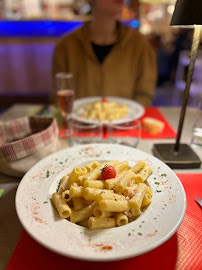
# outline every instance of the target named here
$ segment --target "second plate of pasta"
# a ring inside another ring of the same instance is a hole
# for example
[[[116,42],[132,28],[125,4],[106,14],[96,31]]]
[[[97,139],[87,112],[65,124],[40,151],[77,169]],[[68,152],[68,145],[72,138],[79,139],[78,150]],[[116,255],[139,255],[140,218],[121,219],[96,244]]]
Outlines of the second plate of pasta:
[[[103,102],[102,97],[93,97],[82,98],[75,100],[73,109],[72,118],[78,121],[89,123],[101,122],[102,124],[106,124],[110,122],[117,123],[124,123],[132,120],[139,119],[143,115],[145,110],[143,106],[137,102],[129,99],[118,97],[106,97]]]
[[[186,196],[180,181],[171,169],[154,157],[139,150],[120,145],[100,144],[78,146],[66,149],[49,156],[38,163],[24,176],[18,188],[16,196],[16,207],[18,216],[23,226],[30,235],[43,246],[55,252],[68,257],[94,261],[113,261],[137,256],[153,249],[165,242],[175,233],[182,221],[186,210]]]

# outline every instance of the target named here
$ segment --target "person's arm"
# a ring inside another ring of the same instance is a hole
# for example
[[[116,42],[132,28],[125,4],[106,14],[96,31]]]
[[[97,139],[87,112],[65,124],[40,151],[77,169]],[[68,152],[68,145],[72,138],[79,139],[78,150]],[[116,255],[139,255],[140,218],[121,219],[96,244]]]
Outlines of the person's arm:
[[[136,101],[140,103],[146,107],[151,105],[153,100],[157,78],[157,74],[156,57],[154,52],[151,47],[149,43],[145,42],[144,46],[143,46],[141,55],[139,60],[137,64],[138,64],[138,78],[136,84],[134,97]]]
[[[54,50],[52,61],[52,88],[51,101],[54,102],[55,102],[56,98],[56,82],[55,77],[58,72],[68,72],[67,57],[65,50],[64,41],[59,41],[56,45],[55,49]]]

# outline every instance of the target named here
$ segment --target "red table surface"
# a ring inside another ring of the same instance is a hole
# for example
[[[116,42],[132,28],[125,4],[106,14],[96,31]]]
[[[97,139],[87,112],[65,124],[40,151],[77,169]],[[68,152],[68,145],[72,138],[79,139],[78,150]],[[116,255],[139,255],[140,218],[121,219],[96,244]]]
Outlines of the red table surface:
[[[159,247],[147,253],[140,256],[125,260],[110,262],[91,262],[81,261],[64,257],[54,253],[42,247],[36,242],[24,231],[23,231],[8,265],[6,270],[35,270],[46,269],[50,270],[61,269],[69,269],[74,270],[84,268],[84,269],[109,270],[115,269],[120,270],[146,269],[165,270],[198,270],[202,269],[202,210],[195,200],[195,196],[202,198],[202,174],[177,174],[184,187],[187,198],[187,208],[184,220],[175,234],[166,242]]]
[[[158,108],[152,107],[147,107],[146,109],[145,107],[145,112],[143,116],[140,119],[141,122],[143,118],[148,117],[152,117],[159,120],[164,122],[165,126],[162,132],[154,135],[152,135],[147,132],[143,130],[140,132],[142,133],[141,136],[142,139],[151,139],[170,138],[175,138],[176,136],[176,132],[171,126],[164,116],[162,114]],[[63,125],[59,130],[59,137],[64,138],[65,136],[65,129],[64,131],[65,126]],[[106,137],[105,134],[104,137]]]

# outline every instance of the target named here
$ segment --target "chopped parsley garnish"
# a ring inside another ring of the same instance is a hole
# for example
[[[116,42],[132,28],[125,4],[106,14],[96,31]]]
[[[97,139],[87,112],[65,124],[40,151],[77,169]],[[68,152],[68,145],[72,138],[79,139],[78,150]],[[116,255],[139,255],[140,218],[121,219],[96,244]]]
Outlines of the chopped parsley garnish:
[[[137,172],[140,173],[143,168],[139,168],[141,169]]]
[[[128,236],[131,236],[131,233],[128,233]]]
[[[1,197],[4,191],[4,189],[0,189],[0,197]]]
[[[104,170],[107,165],[106,163],[103,168],[101,170],[101,174],[103,174]]]
[[[57,193],[59,190],[60,186],[60,182],[59,180],[58,185],[56,191]]]
[[[48,202],[49,201],[44,201],[44,204],[47,204]]]
[[[138,232],[138,235],[142,236],[142,233]]]
[[[167,174],[163,173],[165,174],[161,174],[161,176],[165,176],[166,178]]]
[[[155,182],[156,185],[159,185],[161,183],[159,182]]]
[[[106,152],[109,154],[112,152],[108,151]]]
[[[50,172],[48,170],[46,173],[46,177],[48,178],[50,176]]]
[[[115,200],[116,201],[117,201],[116,197]]]
[[[161,190],[156,190],[157,193],[158,191],[158,193],[163,191]]]

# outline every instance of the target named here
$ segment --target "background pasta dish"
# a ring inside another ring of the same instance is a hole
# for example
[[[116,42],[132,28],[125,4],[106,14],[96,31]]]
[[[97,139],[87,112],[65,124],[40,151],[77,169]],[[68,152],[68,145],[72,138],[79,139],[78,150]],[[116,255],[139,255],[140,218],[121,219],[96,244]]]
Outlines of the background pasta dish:
[[[109,122],[116,123],[124,123],[133,120],[138,119],[144,115],[145,110],[143,106],[137,102],[133,100],[125,98],[113,96],[108,96],[104,99],[99,96],[94,96],[90,97],[82,98],[75,100],[71,117],[75,120],[82,122],[89,123],[95,123],[100,122],[103,124],[108,124]]]
[[[81,116],[92,120],[101,120],[99,121],[108,120],[117,120],[126,117],[128,113],[128,108],[127,104],[120,104],[114,101],[102,100],[98,101],[96,101],[92,103],[85,106]]]

